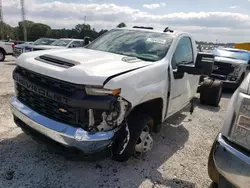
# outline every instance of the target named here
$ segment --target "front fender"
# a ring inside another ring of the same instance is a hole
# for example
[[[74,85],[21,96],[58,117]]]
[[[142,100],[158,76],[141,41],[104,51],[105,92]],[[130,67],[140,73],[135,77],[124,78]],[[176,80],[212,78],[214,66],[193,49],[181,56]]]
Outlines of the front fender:
[[[151,66],[133,71],[111,79],[104,86],[105,88],[110,89],[114,89],[121,88],[121,92],[120,96],[122,97],[131,103],[132,107],[136,106],[139,104],[152,99],[159,98],[167,99],[167,94],[166,89],[168,88],[168,84],[167,79],[168,81],[167,70],[167,69],[163,68],[168,66],[160,67],[162,66],[156,66],[154,67]]]

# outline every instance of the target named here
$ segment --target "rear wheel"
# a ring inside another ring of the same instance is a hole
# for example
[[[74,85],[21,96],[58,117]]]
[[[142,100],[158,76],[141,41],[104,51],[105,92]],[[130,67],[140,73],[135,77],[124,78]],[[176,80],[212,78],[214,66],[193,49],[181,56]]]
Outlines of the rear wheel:
[[[222,82],[217,80],[214,81],[210,79],[207,79],[206,81],[205,79],[200,88],[200,103],[202,104],[214,106],[218,106],[221,99],[222,93]]]
[[[121,128],[123,129],[121,133],[117,135],[117,138],[114,143],[112,147],[113,149],[113,160],[119,161],[122,162],[126,161],[132,156],[139,157],[146,153],[146,152],[150,151],[153,145],[153,139],[151,135],[154,123],[152,118],[149,116],[142,114],[136,114],[138,115],[133,115],[128,118],[128,120],[127,124],[125,128]],[[124,132],[126,132],[126,135],[124,135]]]
[[[2,50],[0,50],[0,62],[4,61],[5,59],[5,52]]]

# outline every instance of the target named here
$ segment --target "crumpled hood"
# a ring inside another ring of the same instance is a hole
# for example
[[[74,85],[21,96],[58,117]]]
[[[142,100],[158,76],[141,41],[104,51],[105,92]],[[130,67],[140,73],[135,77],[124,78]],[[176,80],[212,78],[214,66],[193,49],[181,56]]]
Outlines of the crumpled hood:
[[[215,61],[227,63],[234,64],[244,64],[248,62],[244,60],[242,60],[229,58],[223,57],[215,56]]]
[[[133,58],[122,55],[99,51],[86,49],[87,48],[77,48],[73,49],[63,49],[45,50],[25,53],[18,57],[17,64],[23,67],[38,73],[52,77],[61,80],[67,81],[73,83],[79,84],[98,85],[103,85],[104,82],[108,77],[127,72],[150,65],[157,62],[149,62],[140,60],[136,58]],[[42,55],[49,55],[55,58],[64,58],[65,61],[69,60],[76,62],[74,66],[66,68],[61,67],[56,65],[52,65],[48,63],[34,59]]]

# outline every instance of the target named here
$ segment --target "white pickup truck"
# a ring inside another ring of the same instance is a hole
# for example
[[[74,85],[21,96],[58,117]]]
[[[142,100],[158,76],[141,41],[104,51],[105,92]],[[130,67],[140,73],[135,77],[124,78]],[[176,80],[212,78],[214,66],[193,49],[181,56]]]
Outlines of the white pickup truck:
[[[14,44],[15,43],[11,42],[0,41],[0,62],[1,62],[5,60],[5,56],[8,55],[12,55],[13,53]]]
[[[127,161],[132,155],[139,156],[152,149],[153,144],[152,132],[159,132],[163,122],[190,104],[190,111],[193,112],[193,99],[197,93],[197,89],[200,85],[200,99],[202,103],[217,106],[220,102],[222,87],[221,82],[205,79],[200,83],[200,75],[212,73],[213,59],[207,54],[197,54],[196,42],[190,34],[171,30],[167,28],[163,31],[158,31],[145,27],[114,29],[104,34],[84,48],[47,50],[26,53],[17,58],[17,66],[13,72],[13,76],[15,84],[15,95],[11,99],[11,107],[15,123],[35,138],[44,141],[49,141],[82,151],[86,154],[92,154],[107,149],[112,151],[113,159],[119,161]]]

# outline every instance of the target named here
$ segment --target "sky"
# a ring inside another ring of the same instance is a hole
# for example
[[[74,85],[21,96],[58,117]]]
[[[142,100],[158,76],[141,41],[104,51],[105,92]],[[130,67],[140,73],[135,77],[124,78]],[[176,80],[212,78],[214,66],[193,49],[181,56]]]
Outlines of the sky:
[[[25,0],[26,19],[46,24],[54,28],[72,28],[79,23],[84,23],[84,18],[86,15],[86,23],[89,24],[98,31],[102,29],[111,29],[115,27],[122,21],[129,27],[136,25],[145,26],[150,26],[162,30],[167,26],[174,30],[184,31],[193,34],[196,40],[208,41],[215,42],[216,40],[219,42],[250,42],[250,0],[158,0],[102,0],[60,0],[56,1],[48,0]],[[21,17],[19,0],[2,0],[3,6],[3,18],[5,22],[13,26],[16,26]]]

